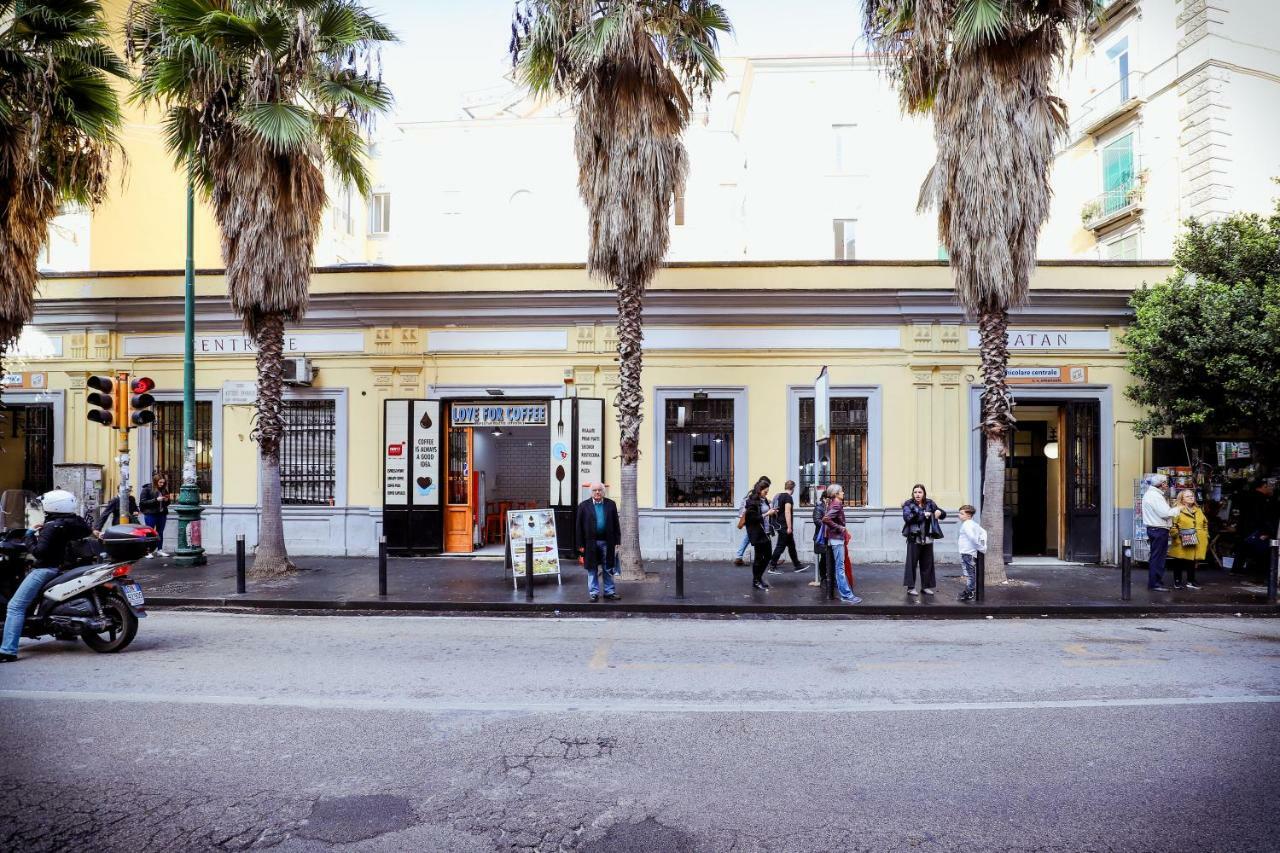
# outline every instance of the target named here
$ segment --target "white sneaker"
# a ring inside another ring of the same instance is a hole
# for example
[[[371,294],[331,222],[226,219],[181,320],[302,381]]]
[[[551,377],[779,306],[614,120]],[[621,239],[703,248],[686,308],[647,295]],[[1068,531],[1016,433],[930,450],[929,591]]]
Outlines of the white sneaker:
[[[1185,588],[1192,590],[1197,590],[1201,589],[1201,586],[1191,583],[1187,583]]]
[[[152,559],[156,556],[155,552],[148,552],[145,556],[146,559]]]
[[[169,553],[159,548],[155,553],[155,554],[162,557],[169,557],[170,555]]]
[[[929,595],[933,595],[935,594],[935,590],[931,588],[925,588],[923,591],[924,594]]]
[[[912,595],[919,595],[921,590],[914,588],[910,588],[907,590],[907,594]]]

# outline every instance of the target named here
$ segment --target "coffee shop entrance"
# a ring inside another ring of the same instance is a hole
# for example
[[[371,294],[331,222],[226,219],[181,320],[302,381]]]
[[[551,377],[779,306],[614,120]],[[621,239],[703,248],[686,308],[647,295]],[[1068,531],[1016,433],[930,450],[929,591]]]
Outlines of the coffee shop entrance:
[[[506,512],[513,509],[554,508],[558,538],[564,557],[573,554],[573,511],[585,494],[585,483],[603,480],[603,436],[604,400],[593,398],[542,398],[490,400],[462,399],[387,400],[384,412],[384,482],[383,527],[390,553],[404,555],[471,553],[484,548],[501,549],[506,543]]]

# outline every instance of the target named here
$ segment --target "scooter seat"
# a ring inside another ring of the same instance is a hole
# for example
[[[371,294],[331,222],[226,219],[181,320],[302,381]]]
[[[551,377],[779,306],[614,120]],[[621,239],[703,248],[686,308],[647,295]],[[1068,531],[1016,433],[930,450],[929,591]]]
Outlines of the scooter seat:
[[[69,581],[84,574],[96,566],[90,565],[71,569],[59,573],[44,583],[39,591],[39,595],[43,596],[46,591],[52,586]]]

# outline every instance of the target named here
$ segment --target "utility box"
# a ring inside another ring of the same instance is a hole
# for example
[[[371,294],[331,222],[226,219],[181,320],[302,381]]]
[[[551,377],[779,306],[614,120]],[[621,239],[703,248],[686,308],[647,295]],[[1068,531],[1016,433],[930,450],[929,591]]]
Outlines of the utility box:
[[[68,491],[77,497],[81,506],[81,514],[92,526],[103,504],[103,466],[99,464],[79,463],[54,464],[54,488]]]

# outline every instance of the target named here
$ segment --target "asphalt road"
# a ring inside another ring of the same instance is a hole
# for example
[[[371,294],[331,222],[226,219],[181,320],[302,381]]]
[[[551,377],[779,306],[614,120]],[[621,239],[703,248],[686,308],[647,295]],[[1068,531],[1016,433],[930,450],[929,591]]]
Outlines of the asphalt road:
[[[195,850],[489,851],[498,850],[664,851],[1276,850],[1280,834],[1280,621],[1256,619],[941,622],[245,616],[154,612],[131,649],[115,657],[52,641],[23,645],[21,662],[0,667],[0,850]]]

